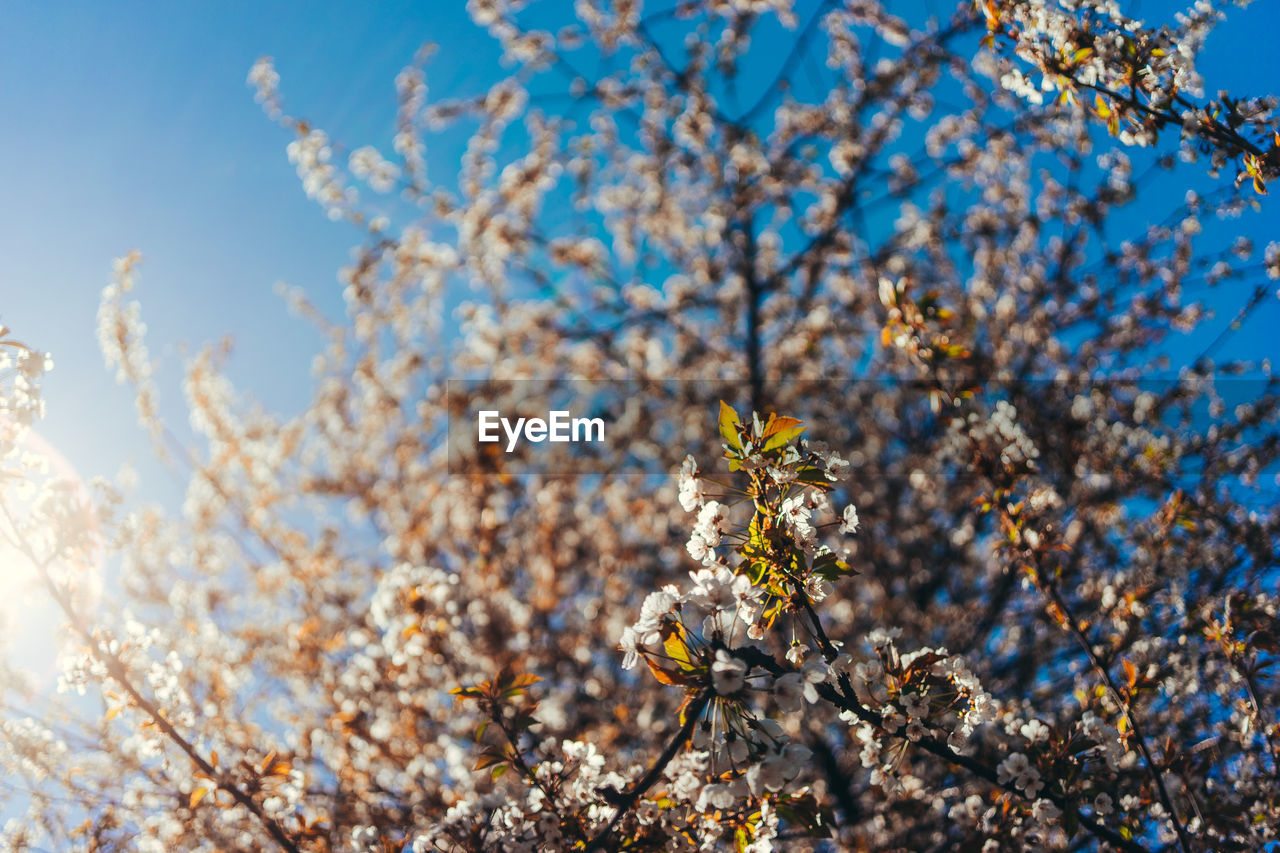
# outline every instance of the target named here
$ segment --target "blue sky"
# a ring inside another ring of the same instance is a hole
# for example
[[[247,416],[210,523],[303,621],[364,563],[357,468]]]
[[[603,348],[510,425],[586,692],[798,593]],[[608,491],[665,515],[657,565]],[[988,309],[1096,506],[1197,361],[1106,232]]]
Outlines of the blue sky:
[[[12,327],[20,339],[54,354],[57,367],[45,384],[50,413],[41,431],[86,475],[112,472],[126,459],[148,471],[146,442],[134,427],[131,400],[102,366],[94,338],[98,292],[109,277],[111,260],[135,247],[145,254],[139,293],[150,329],[150,347],[165,367],[159,381],[166,410],[180,418],[178,357],[183,348],[234,335],[231,377],[275,407],[291,410],[304,403],[309,359],[321,341],[304,322],[291,318],[272,289],[277,280],[303,287],[325,308],[340,310],[335,272],[357,238],[348,226],[332,224],[304,195],[283,151],[290,135],[264,118],[244,82],[249,65],[262,54],[275,56],[289,112],[312,120],[350,148],[371,142],[388,149],[394,108],[393,78],[425,41],[441,44],[426,77],[433,97],[477,90],[503,72],[493,42],[467,19],[462,1],[388,3],[231,2],[214,5],[82,2],[9,4],[0,39],[0,187],[0,322]],[[1280,31],[1280,10],[1273,3],[1230,12],[1201,63],[1209,84],[1251,94],[1280,89],[1268,42],[1256,34]],[[1262,246],[1280,235],[1274,202],[1264,215],[1235,224]],[[1245,349],[1271,345],[1267,331],[1280,316],[1269,306],[1237,344]],[[438,150],[430,163],[434,178],[443,179],[452,166]],[[802,20],[812,4],[797,0]]]
[[[162,397],[177,404],[177,356],[184,342],[193,348],[231,333],[237,342],[231,373],[266,399],[289,409],[303,402],[298,385],[320,340],[306,324],[290,317],[272,289],[277,280],[303,287],[322,305],[339,308],[337,273],[356,237],[349,227],[333,224],[304,195],[283,150],[291,136],[265,118],[245,84],[246,71],[259,55],[273,55],[285,79],[287,103],[296,114],[311,117],[348,145],[389,142],[395,105],[393,79],[425,40],[443,41],[469,61],[435,67],[435,92],[481,84],[497,67],[497,52],[485,34],[469,24],[461,3],[240,3],[219,4],[202,11],[189,4],[35,4],[10,6],[0,37],[0,184],[0,318],[21,340],[54,354],[56,367],[45,383],[49,414],[42,430],[86,474],[113,472],[122,459],[146,460],[146,447],[134,428],[130,398],[103,368],[94,337],[98,294],[109,277],[112,259],[136,247],[145,257],[139,291],[153,355],[165,364]]]

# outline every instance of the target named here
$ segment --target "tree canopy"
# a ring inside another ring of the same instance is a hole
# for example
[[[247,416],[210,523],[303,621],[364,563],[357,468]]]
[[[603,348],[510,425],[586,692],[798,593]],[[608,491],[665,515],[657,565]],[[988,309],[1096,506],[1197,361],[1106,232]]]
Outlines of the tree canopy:
[[[216,346],[190,357],[182,387],[194,442],[166,423],[135,291],[142,256],[121,257],[100,302],[99,339],[108,367],[135,392],[139,422],[186,484],[182,507],[132,506],[107,482],[89,496],[42,472],[20,441],[39,415],[43,353],[0,338],[4,536],[33,563],[70,626],[56,700],[36,714],[0,713],[0,764],[21,814],[3,828],[12,849],[370,851],[1260,849],[1280,834],[1280,729],[1277,722],[1277,389],[1268,360],[1219,357],[1280,279],[1280,244],[1222,238],[1214,217],[1248,217],[1280,172],[1275,98],[1216,94],[1195,70],[1196,55],[1223,12],[1204,0],[1166,22],[1140,22],[1106,0],[916,4],[898,14],[875,0],[685,0],[656,7],[582,0],[567,8],[470,0],[471,17],[501,43],[510,70],[486,92],[429,99],[432,63],[463,60],[426,49],[399,77],[394,150],[347,146],[289,110],[274,63],[263,57],[248,76],[310,199],[363,235],[342,279],[345,317],[329,318],[298,291],[286,296],[325,336],[306,410],[277,415],[231,386]],[[589,474],[559,469],[534,447],[489,451],[450,440],[451,420],[480,400],[519,414],[586,381],[626,434]],[[86,568],[104,554],[120,570],[93,609]],[[427,155],[434,139],[463,139],[466,150],[452,172]]]

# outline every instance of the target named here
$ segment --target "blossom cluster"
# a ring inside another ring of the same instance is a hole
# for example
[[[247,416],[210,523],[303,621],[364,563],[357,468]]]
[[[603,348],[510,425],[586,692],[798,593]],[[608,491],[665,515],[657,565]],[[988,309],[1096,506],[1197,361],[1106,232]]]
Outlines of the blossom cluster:
[[[1046,93],[1097,118],[1125,145],[1146,147],[1156,144],[1160,131],[1169,125],[1177,128],[1184,143],[1183,155],[1194,160],[1198,150],[1209,151],[1215,173],[1232,157],[1238,159],[1238,182],[1249,180],[1259,193],[1266,193],[1266,183],[1280,174],[1280,133],[1274,97],[1232,99],[1223,92],[1214,100],[1198,103],[1191,99],[1204,98],[1204,82],[1194,62],[1213,26],[1225,16],[1218,3],[1202,0],[1175,16],[1174,26],[1151,27],[1125,14],[1114,0],[1071,2],[1057,0],[977,0],[990,32],[987,43],[995,46],[997,37],[1009,41],[1014,59],[1002,58],[999,68],[1001,86],[1033,104],[1043,104]]]

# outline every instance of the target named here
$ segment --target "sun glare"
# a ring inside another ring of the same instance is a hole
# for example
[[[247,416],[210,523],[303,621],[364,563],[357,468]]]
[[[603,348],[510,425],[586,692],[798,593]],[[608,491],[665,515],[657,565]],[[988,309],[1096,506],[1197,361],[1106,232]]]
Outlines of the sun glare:
[[[50,590],[51,581],[68,600],[82,623],[90,617],[98,599],[103,556],[99,526],[92,508],[90,491],[68,460],[33,428],[23,432],[11,421],[0,422],[0,434],[7,438],[19,435],[5,464],[0,489],[0,655],[7,678],[20,678],[32,689],[43,690],[52,684],[59,652],[72,637],[65,612]]]

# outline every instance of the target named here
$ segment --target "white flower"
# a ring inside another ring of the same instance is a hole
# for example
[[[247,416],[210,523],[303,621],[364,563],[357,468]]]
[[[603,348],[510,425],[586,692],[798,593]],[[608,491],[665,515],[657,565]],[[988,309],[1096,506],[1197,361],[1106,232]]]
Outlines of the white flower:
[[[1002,784],[1006,784],[1012,781],[1016,788],[1022,791],[1029,797],[1035,797],[1043,786],[1038,770],[1032,766],[1026,755],[1021,753],[1013,753],[1004,760],[997,768],[998,781]]]
[[[697,802],[698,811],[706,811],[709,809],[727,809],[731,807],[735,799],[731,787],[727,784],[718,783],[705,786],[702,790]]]
[[[1079,723],[1079,727],[1082,734],[1091,739],[1098,740],[1102,740],[1105,736],[1104,725],[1102,721],[1094,711],[1085,711]]]
[[[701,537],[708,545],[713,547],[720,544],[722,533],[728,529],[726,508],[717,501],[712,500],[707,502],[701,509],[694,527],[693,535]]]
[[[764,800],[760,805],[759,818],[754,827],[754,838],[752,842],[743,848],[743,853],[772,853],[775,849],[773,842],[778,836],[778,815],[772,808],[768,800]]]
[[[1266,248],[1264,254],[1264,265],[1266,273],[1270,279],[1280,279],[1280,242],[1270,242]]]
[[[1038,820],[1045,822],[1053,821],[1061,816],[1061,810],[1049,800],[1045,799],[1039,799],[1034,802],[1032,808],[1032,815]]]
[[[688,541],[686,547],[689,554],[692,558],[705,564],[714,561],[716,556],[712,545],[695,531]]]
[[[834,453],[826,453],[818,452],[818,457],[824,464],[824,477],[833,482],[839,482],[848,478],[851,470],[850,463],[846,460]]]
[[[778,705],[783,711],[798,711],[803,705],[806,684],[801,674],[797,672],[789,672],[775,679],[773,686],[773,694]]]
[[[349,159],[349,168],[354,176],[368,182],[372,188],[379,192],[385,192],[394,187],[394,182],[399,176],[399,169],[393,164],[386,161],[373,146],[364,146],[351,152]]]
[[[790,531],[797,544],[808,553],[817,547],[817,533],[811,522],[811,511],[804,499],[803,495],[793,495],[783,500],[780,509],[781,519]]]
[[[998,766],[997,771],[998,781],[1002,784],[1007,784],[1029,768],[1029,761],[1024,753],[1012,753]]]
[[[895,639],[901,635],[901,628],[893,627],[895,628],[875,628],[867,635],[867,639],[873,648],[882,648],[891,644]]]
[[[598,751],[593,743],[567,740],[562,741],[561,747],[565,758],[577,762],[581,767],[590,768],[597,771],[602,769],[605,764],[605,758]]]
[[[748,669],[746,662],[722,649],[718,649],[711,667],[713,686],[716,693],[723,696],[735,694],[742,690],[745,685],[745,679]]]
[[[669,612],[678,600],[678,590],[671,584],[660,589],[649,593],[642,605],[641,613],[642,619],[647,618],[655,619]]]
[[[631,669],[636,663],[638,659],[638,651],[637,642],[638,636],[634,626],[629,626],[624,629],[620,642],[620,647],[625,653],[622,665],[624,669]]]
[[[766,472],[774,482],[779,485],[785,485],[795,481],[798,477],[798,472],[791,468],[785,468],[769,467]]]
[[[825,515],[833,512],[833,508],[830,497],[826,492],[819,489],[810,489],[808,492],[808,499],[815,515]]]
[[[927,730],[919,719],[913,718],[908,723],[906,729],[906,736],[910,741],[917,742],[927,734]]]
[[[1049,740],[1050,730],[1044,723],[1037,719],[1034,719],[1021,726],[1020,731],[1023,737],[1032,743],[1036,743]]]
[[[913,719],[920,719],[926,717],[929,709],[929,701],[923,695],[916,693],[903,694],[901,698],[904,709],[909,717]]]
[[[761,762],[754,764],[747,770],[745,777],[749,788],[754,796],[759,796],[766,792],[776,792],[786,785],[787,780],[785,764],[771,755]]]
[[[878,785],[885,794],[891,797],[896,796],[902,792],[903,788],[902,782],[893,774],[892,769],[888,764],[872,770],[869,781],[874,785]]]
[[[723,505],[715,501],[709,501],[701,508],[698,518],[686,547],[690,555],[706,565],[711,565],[717,560],[714,548],[721,543],[722,533],[728,529],[726,509]]]
[[[827,680],[829,672],[827,664],[823,661],[815,659],[807,662],[802,666],[801,673],[804,682],[803,689],[803,694],[806,700],[811,704],[817,703],[819,696],[816,687]]]
[[[813,602],[821,602],[831,594],[834,589],[833,585],[823,577],[815,574],[810,576],[806,581],[805,586],[806,593]]]
[[[674,606],[678,599],[678,590],[673,586],[669,585],[660,590],[649,593],[642,605],[640,618],[630,630],[630,634],[624,632],[622,640],[624,649],[633,650],[641,646],[648,646],[659,642],[661,635],[661,620]],[[634,665],[634,659],[629,655],[628,660]]]
[[[780,758],[789,771],[789,777],[794,778],[805,767],[812,755],[811,750],[803,744],[797,743],[789,743],[782,749]]]
[[[711,612],[717,625],[722,625],[726,635],[735,617],[747,623],[753,622],[758,610],[762,592],[751,584],[748,578],[742,575],[737,575],[723,565],[713,564],[708,568],[689,573],[694,585],[685,596],[684,601]]]
[[[856,532],[860,522],[855,505],[850,504],[843,510],[842,519],[839,529],[841,533],[851,534]]]
[[[692,455],[688,455],[684,461],[679,476],[679,501],[684,511],[693,511],[702,503],[704,496],[702,481],[697,478],[697,465]]]

